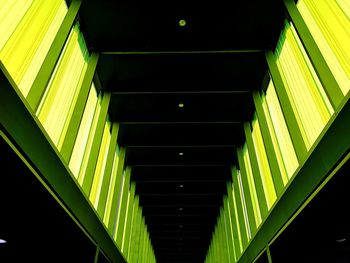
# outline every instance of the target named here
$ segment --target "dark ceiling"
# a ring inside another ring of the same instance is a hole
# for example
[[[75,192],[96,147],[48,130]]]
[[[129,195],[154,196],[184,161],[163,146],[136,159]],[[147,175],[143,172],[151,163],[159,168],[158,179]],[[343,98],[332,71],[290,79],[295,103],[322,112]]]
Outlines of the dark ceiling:
[[[83,0],[80,12],[81,27],[90,50],[101,53],[96,70],[101,89],[113,93],[109,109],[110,120],[120,123],[118,143],[127,149],[127,165],[132,166],[132,180],[136,181],[136,192],[139,196],[158,262],[203,262],[226,189],[226,182],[231,179],[230,166],[236,163],[236,149],[244,143],[243,123],[253,118],[254,110],[252,91],[261,89],[267,68],[264,52],[275,47],[283,24],[284,14],[283,1],[279,0],[233,0],[201,1],[131,1]],[[186,20],[186,26],[179,26],[180,20]]]

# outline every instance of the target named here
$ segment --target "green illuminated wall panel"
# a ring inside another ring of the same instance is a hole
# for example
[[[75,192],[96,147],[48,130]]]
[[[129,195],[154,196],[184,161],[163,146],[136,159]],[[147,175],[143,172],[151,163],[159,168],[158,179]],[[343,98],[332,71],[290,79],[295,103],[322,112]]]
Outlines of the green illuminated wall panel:
[[[94,126],[93,127],[94,114],[97,109],[97,103],[98,99],[95,87],[92,85],[90,89],[89,95],[86,104],[83,116],[80,125],[77,136],[72,153],[69,163],[69,166],[74,176],[78,179],[80,169],[83,162],[84,154],[86,150],[87,144],[88,146],[89,135]]]
[[[286,185],[288,181],[294,173],[297,168],[299,164],[289,132],[279,102],[273,83],[270,81],[267,88],[265,96],[262,96],[262,105],[268,128],[272,138],[272,142],[274,147],[275,153],[282,176],[284,185]]]
[[[107,122],[104,128],[103,135],[96,165],[94,174],[90,193],[89,198],[96,210],[97,210],[97,206],[99,202],[100,193],[101,193],[102,184],[104,176],[108,154],[108,149],[110,145],[111,141],[111,127],[110,122]]]
[[[242,181],[244,181],[243,177],[246,177],[247,184],[243,187],[248,188],[249,192],[247,190],[245,193],[245,199],[247,203],[248,201],[247,197],[249,194],[253,210],[255,227],[254,231],[250,234],[254,235],[255,232],[257,228],[258,228],[262,221],[259,202],[254,179],[248,150],[247,145],[244,145],[243,150],[242,156],[239,155],[240,165],[242,177]]]
[[[132,262],[155,262],[154,252],[137,197],[135,202],[135,184],[130,182],[130,168],[124,173],[125,148],[119,149],[117,143],[119,124],[109,122],[107,113],[110,100],[110,93],[97,93],[93,80],[99,55],[94,53],[90,56],[76,18],[81,4],[81,0],[73,0],[68,8],[65,0],[20,0],[14,1],[0,0],[0,69],[15,91],[15,95],[34,119],[35,126],[43,132],[43,136],[54,153],[59,155],[57,159],[63,166],[76,189],[75,194],[81,195],[81,189],[85,194],[83,207],[97,210],[97,219],[79,218],[90,227],[86,230],[97,235],[98,242],[103,241],[97,251],[107,250],[110,257],[119,262],[121,252]],[[91,225],[91,222],[104,224],[108,232],[100,231],[95,233],[101,226]],[[133,244],[138,244],[136,251]],[[116,244],[110,241],[115,238]],[[135,258],[131,250],[136,252]]]
[[[64,141],[65,136],[67,132],[69,121],[73,113],[74,107],[78,97],[81,86],[88,63],[87,63],[89,56],[84,39],[79,29],[79,25],[75,25],[71,32],[47,87],[37,111],[36,114],[55,145],[60,150]]]
[[[228,210],[229,216],[231,220],[233,237],[233,241],[235,252],[235,256],[236,260],[241,254],[243,250],[243,247],[241,235],[241,231],[239,223],[237,211],[237,207],[235,205],[235,201],[233,193],[233,188],[231,183],[228,183],[227,189],[228,195]]]
[[[41,0],[22,0],[20,1],[1,1],[0,4],[0,60],[13,79],[24,96],[26,97],[43,62],[68,10],[65,0],[53,0],[49,1]]]
[[[104,172],[103,179],[101,187],[101,191],[98,204],[97,211],[100,217],[103,219],[107,207],[108,197],[109,194],[112,175],[113,170],[114,166],[114,162],[116,157],[117,145],[116,143],[119,131],[119,125],[115,123],[113,123],[111,136],[106,163],[106,168],[105,166]]]
[[[131,233],[131,228],[133,217],[134,208],[135,188],[135,182],[131,183],[131,187],[130,189],[127,207],[126,214],[125,224],[123,236],[123,241],[121,249],[122,249],[123,254],[127,257],[128,254],[129,244]]]
[[[233,168],[232,171],[232,175],[233,181],[232,185],[233,207],[236,217],[237,223],[238,226],[239,224],[239,240],[241,240],[241,252],[245,249],[249,241],[249,224],[246,211],[245,212],[244,200],[242,200],[242,196],[240,184],[238,178],[239,175],[240,177],[240,173],[237,169]]]
[[[349,84],[350,80],[350,37],[349,33],[350,23],[350,6],[349,1],[345,0],[330,1],[322,0],[317,1],[313,0],[298,0],[297,7],[321,53],[322,54],[338,84],[343,94],[346,95],[350,88]]]
[[[116,241],[119,248],[121,248],[123,238],[124,226],[125,217],[128,198],[130,183],[131,170],[130,167],[127,167],[125,172],[123,176],[123,180],[121,188],[119,204],[117,215],[116,225],[115,227],[114,238]]]
[[[224,199],[224,205],[219,217],[207,255],[206,262],[214,262],[218,258],[227,262],[251,262],[246,260],[258,256],[258,249],[253,257],[250,253],[255,250],[251,247],[261,243],[261,234],[258,240],[254,239],[255,233],[252,224],[260,223],[265,230],[272,224],[266,217],[273,212],[277,201],[283,199],[286,188],[290,186],[300,170],[310,156],[309,150],[313,150],[315,142],[320,134],[327,125],[338,106],[344,105],[348,96],[344,97],[349,92],[350,86],[349,75],[350,47],[350,2],[345,0],[323,1],[309,0],[299,0],[296,7],[293,0],[285,0],[286,7],[292,20],[297,26],[296,30],[292,22],[286,22],[275,53],[267,52],[266,56],[271,76],[268,86],[264,92],[254,94],[254,101],[256,109],[256,116],[252,122],[252,126],[245,124],[246,143],[238,153],[238,158],[240,171],[233,169],[233,183],[228,185],[228,197]],[[224,233],[226,233],[226,246],[222,242]],[[308,27],[309,32],[302,27],[303,23]],[[343,95],[339,96],[340,88]]]
[[[133,200],[133,203],[131,200],[130,203],[132,203],[132,209],[130,211],[128,219],[129,237],[128,238],[125,242],[126,242],[125,247],[125,256],[129,262],[130,259],[132,242],[133,238],[134,226],[135,220],[138,208],[139,202],[139,197],[137,196],[135,196]]]
[[[110,233],[114,233],[115,229],[115,225],[117,217],[117,213],[119,205],[119,199],[121,191],[121,188],[123,180],[124,163],[125,157],[125,149],[121,147],[118,158],[115,158],[115,164],[113,169],[114,173],[113,177],[111,181],[109,194],[107,202],[111,202],[108,205],[108,209],[106,209],[104,218],[107,226],[110,232]]]
[[[229,208],[229,202],[228,197],[225,197],[224,200],[224,208],[225,224],[227,235],[228,248],[228,252],[230,256],[230,262],[235,262],[236,258],[236,253],[234,243],[234,237],[233,232],[234,230],[233,225],[231,221],[231,218]]]
[[[252,124],[253,131],[252,132],[252,138],[257,158],[259,168],[261,177],[264,191],[267,202],[268,209],[270,209],[276,200],[277,198],[274,184],[267,156],[260,128],[259,122],[256,118]]]
[[[324,127],[334,111],[331,104],[313,67],[293,25],[287,22],[276,50],[277,65],[282,77],[289,100],[291,104],[300,130],[305,144],[308,150],[310,148]]]

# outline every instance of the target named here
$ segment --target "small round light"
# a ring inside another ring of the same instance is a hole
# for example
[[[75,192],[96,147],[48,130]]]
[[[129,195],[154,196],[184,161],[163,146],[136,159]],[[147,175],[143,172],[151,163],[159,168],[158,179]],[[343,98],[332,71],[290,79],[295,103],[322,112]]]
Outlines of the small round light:
[[[7,241],[2,239],[0,239],[0,244],[4,244],[8,242]]]
[[[183,27],[186,25],[186,20],[182,19],[180,21],[179,19],[179,24],[182,28]]]
[[[182,211],[184,209],[181,207],[180,206],[179,211]]]
[[[179,103],[178,106],[180,108],[184,108],[184,103]]]
[[[182,226],[184,225],[179,225],[180,228],[184,227]]]
[[[183,156],[185,154],[183,152],[179,152],[178,154],[179,156]]]
[[[183,184],[180,184],[179,187],[182,188],[184,187]]]

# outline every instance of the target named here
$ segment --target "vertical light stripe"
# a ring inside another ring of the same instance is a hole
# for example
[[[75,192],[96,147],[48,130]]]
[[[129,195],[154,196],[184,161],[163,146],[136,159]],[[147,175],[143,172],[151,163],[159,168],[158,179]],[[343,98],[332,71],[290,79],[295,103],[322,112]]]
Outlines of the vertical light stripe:
[[[69,163],[69,167],[76,178],[78,177],[80,168],[83,160],[85,150],[89,136],[90,130],[92,125],[94,114],[98,100],[96,90],[94,84],[92,83],[89,94],[84,111],[84,113],[80,124],[79,129],[70,160]]]
[[[229,224],[231,232],[231,237],[230,237],[232,240],[233,244],[232,251],[233,249],[233,254],[234,258],[233,259],[235,263],[237,261],[237,257],[235,249],[235,244],[234,235],[233,233],[234,229],[232,225],[231,217],[231,213],[230,209],[231,211],[230,205],[228,199],[227,201],[227,206],[228,212],[227,210],[228,214],[229,218],[228,217],[229,223]],[[235,231],[240,231],[237,229],[235,229]]]
[[[134,230],[134,226],[135,214],[136,201],[134,201],[132,211],[132,215],[130,223],[131,226],[130,227],[129,239],[128,250],[128,254],[126,255],[125,256],[128,262],[130,261],[131,245],[133,243],[132,234]],[[136,196],[135,199],[133,200],[136,200]]]
[[[114,194],[118,194],[119,193],[115,193],[115,186],[117,175],[118,162],[119,162],[118,154],[116,153],[115,152],[114,158],[112,171],[111,178],[109,186],[108,194],[107,198],[106,207],[103,219],[103,221],[107,227],[109,225],[109,221],[111,213],[111,208]]]
[[[52,1],[39,0],[35,1],[6,1],[9,2],[20,2],[23,6],[13,3],[10,8],[8,3],[1,3],[1,9],[0,13],[9,12],[0,21],[0,31],[4,33],[4,37],[1,37],[0,44],[0,49],[2,47],[0,54],[0,58],[8,71],[23,94],[26,97],[40,68],[66,14],[68,9],[64,0],[50,0]],[[8,25],[8,28],[2,28]]]
[[[235,196],[234,187],[232,186],[233,205],[234,206],[233,208],[235,213],[235,217],[237,229],[236,230],[238,235],[239,243],[239,247],[241,254],[243,251],[243,246],[241,232],[241,227],[243,227],[244,226],[240,226],[238,216],[237,204]],[[239,256],[240,255],[237,255],[237,259]]]
[[[345,96],[350,91],[350,4],[348,0],[299,0],[297,7],[311,33],[330,69]]]
[[[243,187],[241,175],[240,171],[238,171],[238,175],[237,176],[239,184],[238,187],[239,185],[240,194],[242,203],[244,219],[245,224],[247,231],[247,237],[248,241],[252,238],[250,228],[249,222],[245,199]]]
[[[108,155],[109,143],[110,145],[111,139],[110,126],[111,126],[109,121],[107,121],[105,125],[102,139],[97,162],[96,166],[93,180],[90,194],[89,198],[95,208],[96,210],[98,205],[101,190],[106,163]]]
[[[121,188],[119,194],[118,207],[116,213],[117,211],[117,217],[116,221],[115,226],[113,237],[113,238],[116,242],[117,239],[117,236],[118,230],[120,226],[119,225],[120,216],[121,206],[123,194],[125,182],[126,180],[125,171],[124,171],[122,179]]]
[[[249,152],[247,148],[247,147],[246,143],[243,148],[243,155],[244,165],[246,170],[248,183],[249,188],[249,192],[251,197],[255,220],[256,228],[258,228],[262,221],[260,210],[259,202],[257,194],[252,170],[250,161]]]
[[[63,53],[57,65],[54,73],[49,83],[46,91],[38,109],[37,114],[40,121],[56,146],[60,149],[64,140],[64,137],[67,131],[69,121],[74,109],[75,104],[87,66],[87,49],[83,42],[81,33],[77,24],[72,30]]]
[[[294,27],[287,22],[284,33],[276,51],[278,56],[277,61],[277,65],[279,69],[286,88],[287,93],[292,106],[307,149],[311,149],[310,148],[322,130],[333,112],[333,110],[320,82],[302,45],[299,38],[296,33]]]
[[[228,239],[232,237],[230,236],[229,238],[228,233],[228,226],[229,222],[226,222],[229,220],[226,220],[226,216],[225,215],[224,216],[225,210],[221,216],[223,216],[224,222],[224,228],[226,243],[227,248],[227,252],[229,263],[231,263],[231,259],[230,250],[233,248],[230,248],[229,241]]]
[[[293,174],[299,165],[295,150],[287,127],[277,95],[272,81],[270,81],[266,93],[266,98],[264,95],[262,99],[263,103],[263,107],[265,115],[271,136],[272,137],[276,155],[280,166],[283,180],[284,184],[286,184]]]
[[[126,227],[128,219],[129,202],[130,200],[130,191],[128,191],[127,204],[125,217],[124,226],[123,233],[123,237],[121,246],[121,250],[124,254],[124,242],[126,234],[129,234],[127,233],[126,232]]]
[[[83,159],[79,173],[78,180],[78,181],[81,186],[83,182],[85,177],[85,173],[87,166],[92,146],[94,137],[96,130],[99,117],[101,109],[101,104],[102,98],[103,97],[99,96],[94,115],[93,120],[91,127],[86,145]]]
[[[259,169],[261,175],[263,187],[265,194],[266,199],[267,201],[268,209],[270,209],[276,200],[277,199],[276,192],[275,190],[271,172],[267,156],[258,120],[254,120],[252,125],[253,127],[252,135],[254,147],[256,152]]]
[[[0,38],[0,52],[13,33],[18,25],[21,21],[28,10],[31,6],[34,0],[20,0],[14,1],[4,0],[0,0],[0,33],[1,31]]]

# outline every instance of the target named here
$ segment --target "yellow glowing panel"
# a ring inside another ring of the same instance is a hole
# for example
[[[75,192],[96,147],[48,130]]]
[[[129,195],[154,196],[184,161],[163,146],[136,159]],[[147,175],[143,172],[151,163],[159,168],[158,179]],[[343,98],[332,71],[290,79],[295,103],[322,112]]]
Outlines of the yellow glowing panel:
[[[234,238],[234,232],[232,231],[239,231],[237,225],[236,230],[233,226],[233,224],[231,218],[232,218],[231,216],[230,205],[228,199],[226,200],[227,204],[227,208],[228,212],[227,210],[228,221],[230,229],[231,235],[229,238],[231,238],[233,243],[233,248],[232,246],[234,260],[235,260],[236,262],[237,258],[235,247],[236,246]]]
[[[9,9],[9,3],[2,3],[1,10],[10,12],[4,18],[4,20],[0,19],[1,33],[3,27],[7,26],[8,28],[4,29],[5,34],[0,41],[0,47],[6,41],[0,53],[0,58],[3,63],[25,97],[27,95],[40,68],[67,12],[67,6],[64,0],[48,0],[25,1],[21,1],[5,1],[8,2],[20,2],[24,6],[20,6],[16,3],[12,3]],[[17,26],[13,32],[14,26]],[[29,4],[31,6],[27,9]]]
[[[33,0],[19,0],[15,1],[7,0],[0,0],[0,33],[1,31],[0,38],[0,52],[8,40],[11,36],[18,25],[32,4]]]
[[[112,203],[114,194],[118,194],[116,193],[115,192],[115,187],[117,175],[117,170],[118,166],[119,158],[117,153],[115,153],[111,177],[109,187],[106,205],[106,207],[103,219],[104,224],[107,226],[109,225],[109,221],[111,212]]]
[[[245,225],[247,232],[247,240],[250,240],[252,236],[251,235],[250,227],[249,222],[247,210],[245,199],[244,192],[241,175],[240,171],[238,171],[238,179],[239,185],[238,185],[240,193],[243,210],[244,219]]]
[[[121,247],[121,251],[124,252],[124,242],[126,235],[126,231],[128,220],[129,203],[130,201],[130,191],[128,191],[127,203],[125,215],[124,227],[123,231],[123,235]]]
[[[88,138],[86,145],[83,159],[79,173],[78,180],[81,186],[84,180],[85,174],[85,173],[90,155],[91,150],[98,121],[101,109],[101,96],[100,96],[97,103],[93,119]]]
[[[286,28],[276,51],[278,56],[277,63],[279,69],[286,88],[287,93],[294,111],[295,115],[307,149],[310,148],[328,121],[333,111],[329,101],[306,53],[294,28],[291,24],[286,23]]]
[[[268,208],[269,210],[277,199],[276,193],[268,160],[259,124],[258,120],[254,120],[252,125],[253,127],[252,135],[254,147],[256,152],[258,164],[262,181],[263,187],[267,202]]]
[[[344,95],[350,90],[350,0],[299,0],[297,6],[311,33],[325,59],[338,83]]]
[[[115,226],[115,233],[114,231],[113,238],[115,242],[117,238],[118,228],[119,230],[119,224],[121,208],[122,202],[123,192],[125,188],[125,184],[126,178],[125,171],[124,171],[122,179],[121,190],[120,188],[119,198],[119,202],[117,210],[117,218]]]
[[[103,135],[96,166],[92,185],[89,198],[95,208],[96,210],[98,205],[104,174],[107,159],[108,155],[108,149],[111,142],[110,123],[108,121],[105,125]]]
[[[350,1],[348,0],[336,0],[337,3],[344,13],[348,19],[349,21],[350,19]]]
[[[260,208],[254,180],[250,160],[249,153],[247,148],[246,145],[243,148],[243,155],[244,163],[247,175],[248,182],[250,195],[251,197],[255,220],[256,226],[256,228],[258,228],[262,221],[261,215],[260,212]]]
[[[234,188],[232,184],[232,190],[233,202],[233,206],[235,206],[231,209],[234,209],[235,221],[237,229],[236,227],[235,231],[237,231],[239,242],[239,247],[241,253],[243,250],[243,246],[241,232],[241,227],[239,223],[238,212],[237,208],[237,204],[235,196]]]
[[[79,172],[82,162],[89,135],[90,129],[92,124],[97,102],[97,95],[95,87],[93,83],[92,84],[86,104],[83,116],[80,124],[79,129],[71,157],[69,164],[69,167],[75,177],[78,177]]]
[[[69,122],[71,116],[73,112],[76,100],[78,96],[83,78],[87,67],[87,57],[88,55],[86,46],[82,44],[83,41],[78,24],[72,30],[65,47],[49,83],[43,98],[37,111],[37,115],[50,137],[59,150],[62,146]]]
[[[270,81],[266,92],[266,98],[264,95],[262,99],[263,103],[263,107],[269,130],[273,141],[273,145],[275,150],[276,157],[278,161],[282,175],[284,185],[286,185],[289,179],[293,174],[299,165],[297,157],[290,136],[276,92],[272,81]]]

